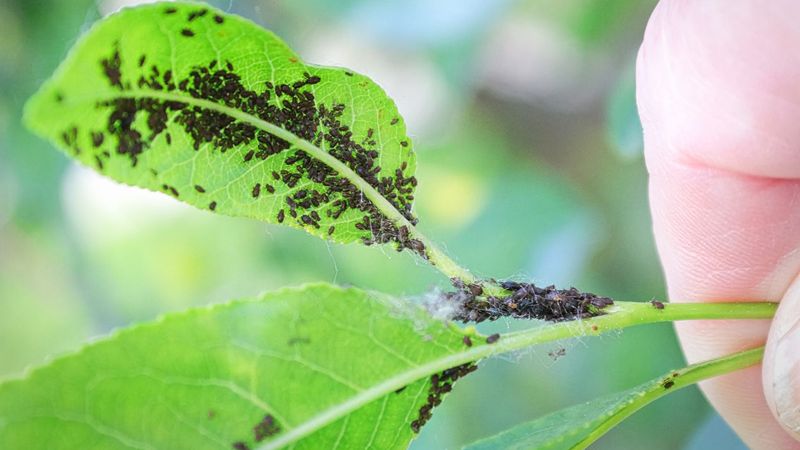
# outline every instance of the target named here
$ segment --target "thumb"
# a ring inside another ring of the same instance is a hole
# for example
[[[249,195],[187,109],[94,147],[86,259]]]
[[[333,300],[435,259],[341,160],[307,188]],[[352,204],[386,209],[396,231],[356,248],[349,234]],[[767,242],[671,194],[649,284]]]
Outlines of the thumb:
[[[768,343],[764,361],[764,388],[768,403],[775,416],[785,429],[800,439],[800,278],[797,278],[783,298],[770,330]]]

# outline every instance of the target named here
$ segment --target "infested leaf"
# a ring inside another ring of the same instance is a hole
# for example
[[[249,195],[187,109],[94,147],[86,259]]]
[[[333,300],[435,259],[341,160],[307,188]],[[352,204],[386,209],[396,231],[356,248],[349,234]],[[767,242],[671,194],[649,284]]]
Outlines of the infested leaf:
[[[475,369],[472,363],[450,366],[447,357],[490,345],[476,339],[468,349],[463,333],[405,302],[380,294],[319,284],[296,289],[287,289],[246,300],[170,315],[156,322],[129,328],[30,373],[26,378],[0,384],[0,448],[51,449],[94,448],[190,448],[195,449],[276,448],[290,444],[299,449],[342,448],[406,448],[434,407],[451,388],[454,380]]]
[[[120,182],[162,192],[197,207],[232,216],[242,216],[301,228],[316,236],[340,242],[394,243],[425,256],[424,245],[407,235],[414,220],[415,158],[403,121],[391,99],[369,78],[343,69],[314,66],[305,63],[275,35],[246,20],[200,4],[168,3],[127,8],[99,22],[78,42],[51,79],[47,81],[27,105],[25,119],[30,129],[47,138],[74,159]]]

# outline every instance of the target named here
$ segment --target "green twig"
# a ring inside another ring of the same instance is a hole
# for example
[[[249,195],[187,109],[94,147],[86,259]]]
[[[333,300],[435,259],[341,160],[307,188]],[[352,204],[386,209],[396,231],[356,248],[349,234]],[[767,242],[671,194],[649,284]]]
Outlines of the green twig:
[[[648,404],[676,390],[686,387],[704,380],[739,370],[756,364],[763,358],[764,348],[763,346],[693,365],[673,371],[661,378],[652,382],[653,386],[632,397],[618,412],[609,416],[607,420],[597,427],[585,438],[572,448],[579,450],[586,448],[615,426]],[[666,382],[671,383],[667,389],[664,383]]]

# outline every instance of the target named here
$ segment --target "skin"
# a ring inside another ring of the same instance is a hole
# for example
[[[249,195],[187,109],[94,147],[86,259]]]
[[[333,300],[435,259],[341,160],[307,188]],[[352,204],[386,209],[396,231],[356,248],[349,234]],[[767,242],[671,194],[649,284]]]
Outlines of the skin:
[[[769,342],[764,364],[705,382],[701,387],[708,399],[751,449],[800,449],[800,411],[800,380],[800,283],[789,289],[800,272],[800,24],[800,2],[796,0],[663,0],[658,4],[648,24],[637,62],[637,99],[644,130],[646,161],[650,176],[650,198],[656,239],[672,301],[691,302],[782,300],[781,307],[774,321],[726,322],[685,322],[676,325],[687,359],[694,363]]]

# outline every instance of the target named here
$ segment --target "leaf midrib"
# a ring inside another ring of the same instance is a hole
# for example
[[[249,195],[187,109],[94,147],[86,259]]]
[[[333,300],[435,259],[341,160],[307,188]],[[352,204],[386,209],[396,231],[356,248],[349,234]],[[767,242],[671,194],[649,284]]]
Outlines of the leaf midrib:
[[[106,101],[118,98],[140,98],[145,97],[180,102],[219,112],[256,127],[288,142],[318,159],[354,184],[386,217],[398,226],[407,226],[410,232],[415,228],[394,206],[371,185],[345,164],[327,152],[310,142],[279,126],[237,109],[208,100],[174,93],[139,89],[133,89],[116,94],[109,98],[100,97],[96,101]]]

